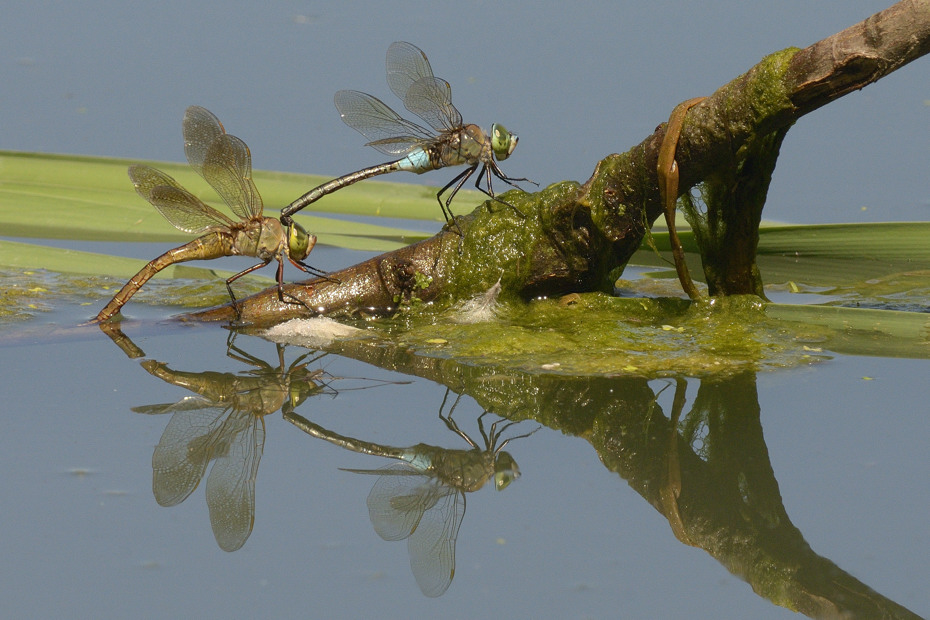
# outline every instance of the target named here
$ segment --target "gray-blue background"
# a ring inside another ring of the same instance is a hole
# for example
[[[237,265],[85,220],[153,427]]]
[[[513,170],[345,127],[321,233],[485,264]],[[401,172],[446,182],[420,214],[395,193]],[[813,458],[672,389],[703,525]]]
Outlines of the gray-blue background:
[[[212,110],[252,148],[255,168],[338,175],[382,161],[385,156],[363,146],[364,138],[342,124],[331,102],[335,91],[345,88],[367,91],[402,110],[384,82],[384,54],[392,40],[409,40],[427,52],[435,73],[452,83],[454,100],[467,121],[486,126],[498,121],[521,136],[520,146],[504,168],[512,176],[528,176],[544,185],[564,179],[585,180],[603,155],[626,150],[649,134],[679,100],[709,94],[769,53],[792,45],[803,47],[863,19],[888,5],[880,1],[808,2],[621,3],[593,2],[304,2],[129,2],[100,0],[91,2],[5,2],[0,11],[0,149],[53,152],[182,161],[180,122],[186,105],[199,104]],[[765,215],[769,219],[797,222],[924,220],[930,212],[926,196],[927,146],[930,135],[930,63],[920,60],[877,83],[801,120],[786,138]],[[437,172],[421,177],[397,174],[393,179],[444,185],[449,174]]]

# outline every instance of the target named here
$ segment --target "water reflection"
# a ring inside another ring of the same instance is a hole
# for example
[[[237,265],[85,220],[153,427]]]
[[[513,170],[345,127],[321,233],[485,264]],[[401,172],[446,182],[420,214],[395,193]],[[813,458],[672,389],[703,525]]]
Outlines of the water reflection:
[[[378,345],[362,340],[333,343],[327,351],[436,382],[475,399],[481,408],[505,418],[486,427],[487,412],[476,420],[482,441],[467,436],[453,418],[454,407],[438,414],[445,427],[466,442],[470,449],[450,450],[424,444],[399,449],[337,434],[293,413],[295,407],[312,393],[332,393],[330,377],[307,368],[313,359],[309,353],[287,366],[280,348],[276,364],[264,363],[231,344],[226,354],[250,368],[240,373],[182,373],[156,361],[142,362],[152,375],[198,394],[174,404],[137,408],[148,413],[173,412],[153,461],[159,502],[182,501],[196,487],[210,462],[214,463],[206,488],[215,535],[222,548],[238,548],[248,536],[254,514],[254,479],[263,445],[263,416],[280,409],[286,418],[310,434],[350,450],[392,458],[399,462],[380,470],[353,470],[378,476],[367,501],[374,529],[386,540],[407,540],[414,575],[425,595],[436,596],[447,590],[454,574],[455,543],[465,510],[465,494],[493,480],[502,489],[520,473],[504,446],[511,440],[500,436],[516,421],[529,419],[589,442],[600,462],[632,488],[668,522],[672,534],[683,543],[700,548],[771,602],[813,617],[918,617],[813,551],[786,511],[764,437],[754,370],[695,378],[651,378],[636,376],[562,376],[428,357],[405,346]],[[144,354],[120,333],[111,335],[130,358]]]
[[[293,412],[285,412],[284,417],[306,433],[352,451],[395,459],[400,461],[375,470],[361,469],[344,469],[354,473],[379,475],[366,501],[371,521],[377,534],[386,541],[407,540],[411,569],[423,594],[430,597],[440,596],[448,589],[454,577],[456,540],[466,507],[466,494],[483,488],[491,478],[497,491],[503,490],[521,474],[513,457],[502,449],[511,441],[529,436],[536,430],[498,442],[505,431],[516,422],[507,422],[498,428],[499,421],[493,422],[486,433],[484,422],[487,410],[476,419],[483,445],[479,444],[462,431],[452,416],[461,396],[457,396],[448,413],[443,415],[449,394],[447,390],[439,410],[439,417],[447,428],[466,442],[471,449],[443,448],[422,443],[407,447],[388,446],[337,434],[318,425]]]
[[[153,493],[159,505],[167,507],[180,504],[196,489],[211,461],[213,465],[207,478],[205,493],[212,529],[218,545],[225,551],[234,551],[242,547],[251,533],[255,515],[255,482],[265,440],[264,417],[281,409],[292,409],[313,393],[323,393],[326,389],[322,369],[311,370],[306,366],[317,359],[305,354],[284,368],[283,349],[279,348],[280,367],[274,367],[230,345],[229,356],[255,367],[240,374],[212,372],[188,372],[172,370],[164,363],[152,360],[141,361],[142,367],[157,378],[196,393],[175,403],[132,407],[133,412],[147,414],[173,413],[152,456]]]
[[[512,420],[532,418],[550,428],[587,439],[606,468],[614,472],[668,520],[672,533],[683,543],[703,549],[734,574],[748,582],[756,593],[777,604],[813,617],[877,617],[916,618],[920,617],[880,594],[811,549],[786,512],[763,434],[755,371],[748,371],[695,379],[655,379],[633,376],[576,377],[534,373],[470,364],[419,355],[405,347],[372,347],[346,340],[331,348],[343,355],[452,386],[460,386],[484,408]],[[689,382],[698,384],[696,396],[689,410],[686,399]],[[669,413],[663,412],[664,391],[672,389]]]
[[[166,363],[149,359],[140,362],[141,366],[154,377],[196,393],[173,403],[132,407],[133,412],[152,415],[172,414],[152,455],[153,493],[159,506],[174,506],[186,500],[200,483],[208,467],[213,464],[207,477],[205,493],[213,533],[220,548],[230,552],[242,548],[252,532],[255,513],[255,482],[265,440],[264,417],[279,410],[290,411],[312,395],[335,393],[328,383],[332,378],[321,369],[308,367],[326,354],[305,353],[285,366],[284,346],[277,345],[277,365],[272,365],[246,352],[234,344],[234,333],[227,343],[227,356],[250,367],[239,373],[205,371],[193,372],[173,370]],[[115,324],[100,327],[131,358],[143,357],[144,353]]]

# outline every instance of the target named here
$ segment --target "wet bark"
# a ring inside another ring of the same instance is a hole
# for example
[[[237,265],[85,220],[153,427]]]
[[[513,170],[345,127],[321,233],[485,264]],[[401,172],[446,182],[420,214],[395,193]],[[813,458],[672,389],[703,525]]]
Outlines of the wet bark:
[[[240,319],[247,324],[270,323],[313,314],[391,314],[402,303],[464,299],[492,286],[500,277],[504,293],[527,298],[593,290],[609,291],[629,257],[638,249],[648,228],[662,214],[656,169],[665,124],[628,152],[605,157],[585,184],[560,183],[533,194],[507,193],[502,197],[527,216],[523,220],[507,207],[491,200],[458,221],[463,237],[447,230],[426,241],[381,256],[333,274],[339,285],[315,279],[286,287],[306,305],[281,303],[274,287],[240,302]],[[680,171],[679,197],[709,179],[718,181],[717,193],[731,196],[722,205],[708,204],[706,220],[692,222],[696,235],[708,241],[700,248],[712,294],[761,293],[761,282],[755,269],[755,236],[768,183],[783,135],[798,118],[852,91],[861,89],[930,51],[930,0],[906,0],[805,49],[792,48],[770,55],[689,111],[676,151]],[[205,321],[237,319],[230,305],[186,315],[184,319]]]

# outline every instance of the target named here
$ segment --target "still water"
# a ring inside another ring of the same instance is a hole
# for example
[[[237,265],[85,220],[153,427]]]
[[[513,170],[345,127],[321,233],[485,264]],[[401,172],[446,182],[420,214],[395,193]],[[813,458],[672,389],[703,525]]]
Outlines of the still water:
[[[176,309],[133,303],[123,341],[94,330],[50,337],[46,332],[87,320],[103,302],[96,298],[83,305],[72,301],[0,330],[4,431],[0,436],[4,498],[0,592],[9,617],[312,617],[475,617],[672,618],[781,618],[795,615],[780,605],[801,607],[814,614],[846,609],[930,615],[927,514],[930,510],[926,361],[828,355],[828,360],[794,369],[705,378],[571,377],[468,365],[352,345],[334,345],[327,355],[245,334],[234,337],[219,326],[182,326],[165,321]],[[411,465],[346,449],[349,439],[370,449],[421,445],[419,454],[453,455],[486,447],[479,422],[490,442],[514,438],[497,453],[500,478],[512,482],[496,492],[493,470],[481,490],[455,488],[421,460]],[[394,463],[394,469],[365,474],[346,470],[375,470]]]
[[[127,312],[141,323],[124,327],[143,357],[131,358],[101,331],[48,335],[91,318],[106,299],[66,299],[24,322],[0,325],[2,509],[0,599],[8,617],[269,617],[752,618],[796,617],[784,607],[876,609],[930,616],[930,559],[926,361],[837,355],[813,365],[719,379],[583,378],[381,356],[379,365],[357,348],[295,363],[307,351],[290,345],[282,352],[262,338],[242,333],[229,348],[225,328],[160,323],[179,309],[145,305],[145,290]],[[97,0],[83,4],[8,2],[0,22],[0,104],[4,149],[177,160],[180,116],[188,105],[203,104],[226,120],[252,146],[256,168],[338,175],[378,161],[338,119],[331,98],[338,89],[358,88],[385,96],[383,53],[393,40],[410,40],[426,50],[438,74],[453,83],[456,105],[476,123],[502,122],[522,136],[507,171],[542,183],[587,178],[599,158],[638,143],[679,101],[715,90],[773,51],[819,40],[891,4],[872,0],[838,3],[627,3],[610,13],[603,3],[393,3],[376,8],[345,2],[118,3]],[[765,218],[798,222],[926,220],[927,61],[921,61],[802,120],[788,135],[771,190]],[[488,428],[498,415],[521,422],[505,430],[502,440],[536,431],[505,446],[522,475],[497,493],[492,482],[464,495],[423,475],[389,478],[346,471],[379,469],[396,460],[353,452],[294,426],[295,414],[327,433],[383,446],[471,447],[441,417],[456,399],[446,387],[464,392],[451,419],[481,448],[480,415]],[[424,566],[446,568],[418,549],[450,548],[454,528],[455,574],[440,597],[423,595]],[[398,538],[417,516],[429,535],[385,542],[379,532]],[[320,248],[313,264],[327,270],[352,263],[346,256],[330,261]],[[248,401],[264,415],[259,419],[239,407]]]

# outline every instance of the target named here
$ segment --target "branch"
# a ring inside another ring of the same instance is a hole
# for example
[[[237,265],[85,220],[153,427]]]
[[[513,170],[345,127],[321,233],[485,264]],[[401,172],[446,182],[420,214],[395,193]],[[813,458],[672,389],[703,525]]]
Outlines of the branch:
[[[528,217],[521,221],[512,210],[490,201],[456,222],[464,237],[445,231],[422,243],[386,254],[332,275],[341,285],[314,280],[287,286],[286,290],[306,305],[282,303],[275,287],[239,302],[243,323],[270,323],[313,314],[392,314],[400,304],[410,301],[460,301],[492,286],[500,277],[503,293],[528,298],[594,290],[610,292],[624,265],[640,246],[647,229],[664,212],[658,188],[657,165],[667,126],[663,125],[627,153],[605,157],[585,184],[559,183],[532,195],[509,192],[503,197]],[[705,261],[705,275],[712,294],[761,293],[761,279],[754,263],[758,223],[781,140],[796,119],[846,94],[862,88],[930,51],[930,0],[905,0],[847,29],[802,50],[792,48],[770,55],[688,112],[675,154],[680,172],[679,196],[689,196],[692,188],[701,183],[710,197],[706,216],[691,209],[692,224]],[[187,320],[235,320],[236,312],[228,305],[185,316]]]

